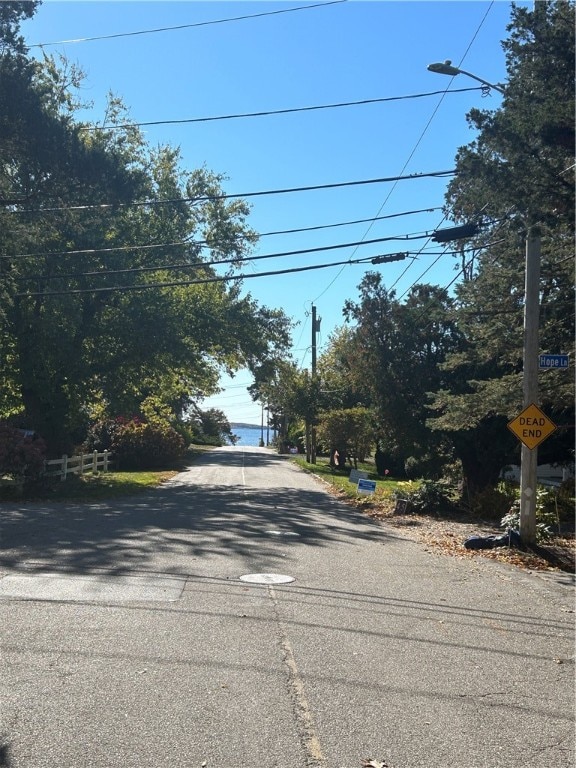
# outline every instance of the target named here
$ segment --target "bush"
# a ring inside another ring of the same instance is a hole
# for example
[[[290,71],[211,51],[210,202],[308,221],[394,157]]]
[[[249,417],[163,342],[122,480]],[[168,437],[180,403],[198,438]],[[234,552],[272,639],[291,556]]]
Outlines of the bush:
[[[500,482],[496,488],[489,487],[470,496],[465,505],[469,512],[478,517],[490,520],[498,520],[510,510],[511,506],[518,497],[518,487],[508,482]]]
[[[418,487],[408,487],[408,484],[403,484],[402,489],[395,490],[394,497],[408,500],[408,511],[420,514],[434,514],[449,513],[455,510],[454,503],[451,497],[449,488],[445,485],[431,480],[422,480]]]
[[[22,483],[38,479],[43,472],[46,450],[45,442],[38,437],[28,436],[22,431],[6,424],[0,424],[0,477],[6,477]]]
[[[575,493],[575,478],[571,477],[564,481],[555,491],[554,504],[559,520],[564,521],[572,522],[574,519]]]
[[[86,439],[83,446],[83,450],[90,452],[96,451],[101,453],[105,450],[111,451],[115,439],[123,428],[130,423],[142,423],[138,417],[129,418],[124,416],[119,416],[113,419],[104,419],[96,421],[89,427]]]
[[[570,485],[566,494],[566,486],[558,488],[538,486],[536,496],[536,542],[545,542],[561,531],[561,520],[565,518],[566,511],[570,509],[570,520],[573,515],[573,497],[570,493]],[[502,517],[501,526],[505,528],[511,528],[519,531],[520,523],[520,504],[519,493],[514,501],[508,512]],[[572,494],[573,492],[573,480],[572,482]]]
[[[173,425],[175,430],[182,438],[186,446],[191,445],[194,441],[194,430],[188,425],[180,422]]]
[[[119,429],[114,436],[111,447],[116,465],[123,470],[137,470],[167,468],[183,458],[186,452],[185,440],[168,424],[152,424],[130,421]]]
[[[437,481],[443,476],[443,470],[446,459],[440,452],[417,456],[410,456],[405,459],[404,466],[404,471],[407,477],[413,480],[421,478],[426,478]]]

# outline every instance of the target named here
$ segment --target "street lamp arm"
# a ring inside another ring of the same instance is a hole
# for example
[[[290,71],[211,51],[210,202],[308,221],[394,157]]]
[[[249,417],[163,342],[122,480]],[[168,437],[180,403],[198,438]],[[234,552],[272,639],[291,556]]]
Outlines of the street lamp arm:
[[[464,74],[491,88],[492,88],[502,94],[506,93],[505,92],[504,88],[499,85],[491,83],[469,72],[460,69],[458,73]]]
[[[438,62],[428,65],[427,69],[432,72],[454,76],[459,74],[463,74],[489,87],[494,89],[504,95],[505,91],[502,86],[494,84],[469,72],[453,66],[452,65],[450,60],[446,60],[445,62]]]

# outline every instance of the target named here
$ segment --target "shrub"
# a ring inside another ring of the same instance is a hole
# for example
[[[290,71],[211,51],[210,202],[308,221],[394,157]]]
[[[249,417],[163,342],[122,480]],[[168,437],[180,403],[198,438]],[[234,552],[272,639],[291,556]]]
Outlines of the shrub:
[[[40,438],[26,435],[23,431],[6,424],[0,424],[0,477],[7,477],[23,483],[38,479],[43,472],[46,449],[44,441]]]
[[[422,480],[420,484],[416,487],[413,483],[402,483],[402,487],[395,491],[394,496],[398,499],[406,499],[408,502],[408,511],[423,514],[433,514],[448,513],[454,511],[454,503],[451,497],[449,488],[444,484],[429,480]]]
[[[518,497],[518,487],[508,482],[500,482],[495,488],[491,487],[486,488],[470,496],[464,505],[470,513],[478,517],[491,520],[498,520],[510,510],[511,506]]]
[[[111,447],[114,454],[115,461],[120,468],[137,470],[165,468],[170,466],[185,456],[186,448],[183,438],[171,426],[164,424],[152,424],[130,421],[119,429],[114,436]]]
[[[575,478],[571,477],[562,482],[558,488],[554,490],[554,498],[553,502],[559,520],[571,522],[574,520],[575,492]]]
[[[561,519],[564,515],[565,510],[563,506],[568,500],[572,510],[573,497],[565,497],[562,486],[560,489],[538,486],[536,496],[536,542],[546,541],[553,537],[556,532],[560,533]],[[518,494],[509,510],[502,518],[501,526],[508,529],[520,530],[520,500]]]
[[[111,451],[115,439],[121,430],[129,423],[141,423],[141,419],[134,417],[130,418],[123,416],[119,416],[113,419],[102,419],[95,422],[89,427],[86,439],[82,448],[88,452],[98,451],[102,452],[105,450]]]
[[[194,442],[194,431],[189,425],[179,422],[173,425],[175,430],[182,438],[186,446],[188,446]]]

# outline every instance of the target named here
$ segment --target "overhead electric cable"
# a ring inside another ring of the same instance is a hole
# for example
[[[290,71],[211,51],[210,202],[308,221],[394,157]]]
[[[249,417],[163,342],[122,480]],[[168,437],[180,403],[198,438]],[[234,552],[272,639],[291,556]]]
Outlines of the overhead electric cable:
[[[92,276],[104,277],[109,275],[166,271],[232,264],[284,257],[333,250],[355,246],[379,243],[391,241],[405,241],[429,238],[430,234],[414,234],[399,236],[390,236],[357,242],[347,243],[281,252],[272,254],[267,254],[192,263],[188,262],[179,264],[157,265],[145,267],[138,267],[115,270],[101,270],[90,272],[84,272],[48,275],[44,276],[40,275],[18,277],[14,279],[21,281],[59,279],[71,277]]]
[[[274,235],[287,234],[331,228],[365,223],[374,219],[372,218],[368,219],[352,220],[349,221],[325,225],[318,225],[309,227],[260,233],[259,237]],[[440,206],[430,208],[415,210],[375,217],[380,220],[400,217],[406,215],[412,215],[422,213],[431,213],[437,210],[441,210]]]
[[[342,3],[348,0],[329,0],[328,2],[318,3],[312,5],[300,6],[292,8],[233,17],[173,26],[169,27],[157,28],[124,33],[118,33],[107,35],[70,39],[30,45],[29,48],[41,48],[56,45],[77,43],[119,38],[170,31],[213,25],[287,13]]]
[[[388,102],[416,99],[448,93],[462,93],[472,91],[482,91],[481,87],[472,86],[448,91],[444,90],[407,95],[377,98],[346,102],[271,110],[193,118],[174,119],[131,122],[116,124],[93,125],[79,126],[81,131],[116,130],[122,130],[127,128],[198,123],[216,121],[267,116],[323,110]]]
[[[87,293],[102,293],[125,292],[144,290],[152,288],[181,287],[185,286],[221,282],[232,282],[252,278],[273,276],[322,269],[349,263],[349,261],[316,265],[312,265],[259,273],[219,276],[182,281],[174,281],[158,283],[148,283],[126,286],[115,286],[95,288],[65,289],[57,291],[43,291],[19,293],[15,294],[18,298],[41,296],[48,298],[53,296],[82,294]],[[364,263],[376,257],[367,257],[356,260],[352,263]]]
[[[442,96],[431,115],[402,169],[400,173],[404,172],[426,133],[440,106],[448,91],[448,87],[441,92]],[[494,0],[492,0],[485,14],[477,28],[470,42],[462,59],[463,61],[477,36],[493,4]],[[323,291],[313,301],[315,302],[328,291],[344,270],[344,266]],[[394,184],[377,212],[377,217],[381,212],[393,193],[396,185]],[[411,263],[404,270],[394,285],[398,282],[401,278],[410,268],[414,262]],[[364,233],[366,237],[373,225],[373,221]],[[354,256],[354,250],[350,257]]]
[[[462,65],[472,46],[490,11],[495,1],[492,0],[486,11],[466,49],[460,61],[459,67]],[[426,126],[416,146],[418,146],[444,99],[445,95],[449,92],[449,87],[453,77],[445,90]],[[417,283],[435,264],[438,260],[431,264],[426,271],[415,281],[412,284],[399,298],[401,298],[413,288]],[[465,270],[468,265],[465,265],[462,269],[451,282],[448,287],[450,287],[453,283]],[[394,284],[395,285],[414,263],[409,264]],[[447,217],[445,215],[436,229],[440,227]]]
[[[401,174],[403,174],[409,163],[416,151],[429,127],[444,97],[443,95],[425,126],[410,154],[402,167]],[[396,181],[385,198],[377,212],[376,216],[371,219],[369,224],[363,236],[366,237],[390,198],[396,187]],[[344,266],[323,291],[314,300],[315,302],[326,293],[343,272],[345,267]],[[408,264],[402,273],[402,277],[413,264]],[[351,253],[351,259],[355,254],[357,249]]]
[[[334,183],[242,193],[227,193],[219,195],[174,198],[162,200],[155,200],[135,201],[127,203],[102,203],[34,209],[24,209],[16,211],[10,211],[10,213],[32,213],[39,214],[80,210],[100,210],[112,208],[123,208],[168,205],[172,204],[208,202],[208,201],[261,196],[283,194],[373,184],[425,178],[444,178],[455,174],[455,170],[446,170],[425,173],[411,174],[404,176],[383,177],[373,179]]]
[[[0,254],[0,259],[13,259],[43,257],[64,257],[72,255],[88,255],[126,251],[145,250],[185,245],[194,245],[202,247],[209,245],[207,241],[182,240],[164,243],[119,246],[103,248],[81,249],[64,251],[36,252],[11,255]],[[307,227],[261,233],[257,233],[258,238],[333,228],[363,223],[372,219],[357,220]],[[381,219],[387,219],[423,213],[429,213],[440,210],[440,206],[431,208],[402,212],[379,217]]]
[[[42,296],[48,298],[54,296],[90,293],[98,293],[127,292],[135,290],[144,290],[152,288],[179,287],[200,284],[236,281],[252,278],[289,274],[351,264],[383,263],[411,257],[411,252],[404,252],[400,254],[387,254],[378,256],[364,257],[359,259],[313,265],[259,273],[218,276],[188,280],[184,280],[156,283],[148,283],[124,286],[113,286],[97,288],[65,289],[57,291],[41,291],[16,293],[15,296],[20,298]],[[67,276],[59,276],[63,279]]]

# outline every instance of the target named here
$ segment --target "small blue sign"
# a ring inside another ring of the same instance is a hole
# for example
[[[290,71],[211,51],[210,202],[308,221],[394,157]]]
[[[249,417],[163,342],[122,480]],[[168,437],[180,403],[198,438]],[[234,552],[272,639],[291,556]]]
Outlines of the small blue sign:
[[[371,494],[375,493],[376,487],[376,481],[360,478],[357,485],[357,493]]]
[[[539,357],[539,369],[565,368],[569,368],[569,356],[566,354],[541,354]]]

